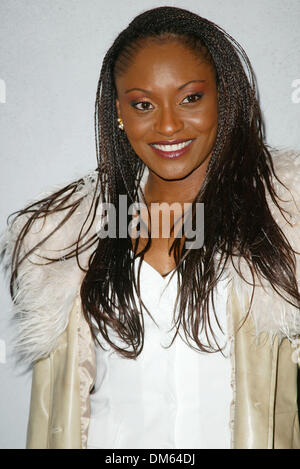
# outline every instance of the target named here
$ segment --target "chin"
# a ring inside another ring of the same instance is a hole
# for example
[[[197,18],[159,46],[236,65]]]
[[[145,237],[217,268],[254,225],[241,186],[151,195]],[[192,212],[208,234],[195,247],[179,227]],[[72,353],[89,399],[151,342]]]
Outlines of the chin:
[[[183,171],[166,171],[151,169],[152,172],[162,179],[172,181],[177,180],[181,180],[185,178],[190,175],[192,171],[193,173],[193,169],[187,169]]]

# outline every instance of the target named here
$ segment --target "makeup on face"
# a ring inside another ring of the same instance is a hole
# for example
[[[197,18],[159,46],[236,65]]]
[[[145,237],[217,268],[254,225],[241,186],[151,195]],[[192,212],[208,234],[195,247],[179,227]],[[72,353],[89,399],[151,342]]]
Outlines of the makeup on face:
[[[179,158],[188,152],[195,139],[193,138],[183,138],[181,139],[175,139],[155,141],[149,144],[156,153],[163,158],[172,159]],[[182,105],[190,105],[188,106],[197,105],[198,100],[202,99],[206,89],[205,80],[191,80],[178,87],[179,97],[175,99]],[[132,88],[124,92],[128,95],[130,105],[140,114],[148,111],[155,110],[156,106],[156,96],[152,92],[152,91],[139,88]],[[135,92],[138,96],[134,96]]]

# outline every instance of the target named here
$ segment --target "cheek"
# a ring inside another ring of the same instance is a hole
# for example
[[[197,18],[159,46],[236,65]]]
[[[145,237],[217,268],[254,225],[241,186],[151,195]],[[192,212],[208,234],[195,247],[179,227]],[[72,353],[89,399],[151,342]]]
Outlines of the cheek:
[[[134,114],[132,110],[127,101],[120,100],[119,104],[120,108],[120,112],[124,122],[126,134],[128,139],[132,146],[140,143],[147,130],[147,124],[145,119],[139,118]]]
[[[217,93],[209,91],[208,94],[204,95],[204,98],[201,103],[199,111],[194,114],[190,119],[191,124],[195,126],[199,131],[204,132],[209,132],[217,127],[218,121],[218,106]]]
[[[150,123],[145,120],[141,119],[140,120],[136,119],[128,119],[126,123],[126,131],[127,137],[131,144],[133,145],[133,144],[137,145],[142,144],[144,136],[145,137],[146,136],[148,131],[149,131]]]
[[[200,112],[193,116],[189,119],[191,124],[201,132],[210,131],[215,127],[217,126],[218,120],[218,116],[217,107],[209,107],[209,108],[201,110]]]
[[[131,146],[137,155],[143,160],[143,156],[145,152],[145,145],[147,129],[144,123],[138,122],[137,121],[133,122],[127,121],[126,124],[126,132],[127,138]]]

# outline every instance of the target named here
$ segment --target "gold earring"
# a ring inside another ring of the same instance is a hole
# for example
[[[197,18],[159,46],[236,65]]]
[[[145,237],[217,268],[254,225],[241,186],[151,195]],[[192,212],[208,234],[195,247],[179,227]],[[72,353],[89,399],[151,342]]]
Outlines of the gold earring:
[[[119,129],[124,130],[124,124],[122,118],[118,118],[117,121],[118,119],[118,125]]]

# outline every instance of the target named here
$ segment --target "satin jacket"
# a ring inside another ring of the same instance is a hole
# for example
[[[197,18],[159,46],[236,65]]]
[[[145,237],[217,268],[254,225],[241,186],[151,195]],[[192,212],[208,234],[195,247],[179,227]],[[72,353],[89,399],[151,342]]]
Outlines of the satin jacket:
[[[292,358],[294,351],[288,339],[283,339],[280,346],[277,339],[271,344],[262,336],[258,345],[253,343],[253,322],[249,319],[233,338],[233,349],[231,357],[233,370],[233,378],[232,382],[234,397],[231,411],[232,448],[241,449],[283,449],[300,448],[300,438],[297,401],[297,365]],[[27,448],[85,448],[87,442],[89,410],[89,393],[93,386],[96,372],[94,347],[80,311],[80,302],[77,297],[71,312],[68,327],[61,337],[55,350],[48,357],[35,362],[33,378],[30,414],[27,438]],[[232,291],[228,306],[233,318],[232,326],[236,328],[243,313],[237,293]]]
[[[20,353],[24,360],[33,364],[33,375],[27,441],[27,448],[86,448],[90,410],[89,396],[95,382],[96,368],[95,348],[88,325],[82,314],[80,287],[84,274],[74,259],[63,259],[59,264],[35,265],[27,260],[20,270],[19,281],[19,292],[14,304],[17,329],[15,340],[16,353]],[[231,407],[231,447],[235,449],[244,448],[255,449],[300,448],[300,437],[297,401],[297,375],[300,362],[300,311],[281,298],[263,278],[256,278],[251,307],[247,316],[252,292],[252,286],[239,276],[232,261],[226,268],[228,294],[227,307],[227,318],[231,353],[233,401]],[[275,169],[286,188],[274,182],[277,192],[282,198],[289,218],[284,218],[273,204],[269,202],[272,215],[289,240],[292,246],[300,252],[300,156],[292,152],[282,152],[274,156]],[[58,246],[69,246],[76,237],[90,206],[95,186],[95,173],[91,173],[84,178],[75,195],[81,202],[67,225],[31,256],[47,255]],[[21,219],[3,233],[0,246],[5,268],[8,276],[14,242],[25,221]],[[23,249],[28,250],[58,225],[62,217],[61,213],[52,215],[45,224],[33,226]],[[81,256],[82,265],[87,266],[92,247]],[[250,278],[246,263],[239,259],[245,279]],[[297,279],[300,280],[299,256],[297,259]]]

